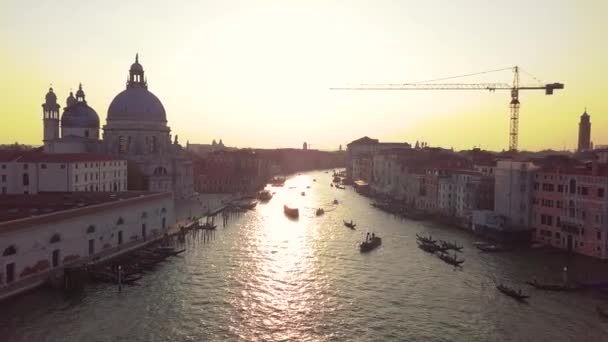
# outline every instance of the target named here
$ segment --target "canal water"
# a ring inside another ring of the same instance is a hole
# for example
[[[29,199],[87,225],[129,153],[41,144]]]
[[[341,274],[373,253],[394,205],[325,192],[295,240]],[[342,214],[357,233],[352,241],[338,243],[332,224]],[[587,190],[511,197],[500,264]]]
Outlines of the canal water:
[[[568,267],[568,277],[584,279],[600,278],[606,274],[606,265],[586,258],[532,251],[486,254],[474,249],[475,237],[464,231],[429,222],[398,219],[371,206],[369,199],[359,196],[350,188],[343,190],[330,187],[331,174],[319,171],[292,176],[282,188],[271,188],[277,193],[271,201],[243,214],[233,216],[207,240],[201,235],[188,237],[184,257],[173,257],[145,275],[138,286],[128,286],[120,294],[115,286],[101,284],[89,286],[81,296],[69,297],[51,290],[41,290],[0,304],[0,341],[381,341],[608,341],[608,321],[603,321],[594,310],[597,305],[608,307],[608,300],[597,293],[553,293],[533,290],[523,283],[528,280],[562,281],[562,267]],[[466,260],[462,269],[455,269],[416,247],[416,232],[465,245],[462,255]],[[532,296],[528,304],[521,304],[494,289],[497,282],[520,287]],[[383,238],[382,247],[367,254],[360,254],[358,244],[369,230]],[[300,207],[300,219],[291,221],[283,214],[283,204]],[[343,226],[343,219],[356,221],[357,229],[353,231]],[[324,216],[314,216],[317,207],[325,208]]]

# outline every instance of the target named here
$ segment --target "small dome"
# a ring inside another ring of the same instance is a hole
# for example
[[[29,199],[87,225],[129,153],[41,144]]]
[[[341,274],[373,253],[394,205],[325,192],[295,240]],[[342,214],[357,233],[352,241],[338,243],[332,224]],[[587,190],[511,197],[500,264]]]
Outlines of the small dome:
[[[48,92],[45,97],[46,102],[48,103],[52,103],[56,102],[57,98],[56,94],[54,92],[52,87],[50,87]]]
[[[99,117],[95,110],[90,107],[86,102],[76,102],[74,99],[74,102],[66,108],[61,118],[61,123],[62,127],[75,128],[99,128],[100,124]]]
[[[116,96],[111,103],[108,110],[107,121],[116,120],[156,121],[167,122],[165,110],[160,100],[152,93],[145,88],[128,88]]]
[[[76,102],[76,98],[74,96],[72,91],[70,91],[70,93],[68,97],[66,99],[66,106],[68,107],[72,105]]]
[[[132,72],[143,72],[143,68],[141,64],[139,64],[138,59],[138,54],[136,54],[135,62],[131,65],[130,70]]]

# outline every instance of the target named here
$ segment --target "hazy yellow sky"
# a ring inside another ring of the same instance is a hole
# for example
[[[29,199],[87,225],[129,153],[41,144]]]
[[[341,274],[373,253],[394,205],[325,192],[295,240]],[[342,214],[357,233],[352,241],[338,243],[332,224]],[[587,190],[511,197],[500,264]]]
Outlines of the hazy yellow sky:
[[[549,97],[540,92],[526,92],[521,95],[520,149],[575,148],[579,116],[587,105],[592,121],[592,140],[597,144],[608,144],[608,72],[608,0],[561,1],[415,0],[390,1],[386,0],[219,1],[164,1],[0,0],[0,138],[0,143],[41,144],[41,104],[50,82],[64,105],[65,96],[82,81],[90,105],[98,112],[103,125],[111,98],[124,89],[127,71],[138,51],[151,89],[163,102],[173,134],[178,134],[181,142],[207,143],[216,138],[231,146],[278,147],[298,147],[306,140],[314,148],[333,149],[365,134],[386,141],[425,141],[434,146],[469,148],[475,146],[497,150],[508,147],[508,92],[459,91],[345,92],[329,91],[329,87],[365,82],[407,82],[519,65],[545,82],[564,82],[567,89]],[[463,81],[511,81],[509,71]],[[523,84],[534,80],[523,76]]]

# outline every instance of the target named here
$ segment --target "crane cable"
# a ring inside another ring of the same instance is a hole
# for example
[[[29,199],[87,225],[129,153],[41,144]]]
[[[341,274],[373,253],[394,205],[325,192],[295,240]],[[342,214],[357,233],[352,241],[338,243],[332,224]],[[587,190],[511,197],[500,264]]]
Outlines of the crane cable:
[[[490,73],[509,70],[513,70],[513,67],[507,67],[509,68],[504,68],[486,71],[474,73],[460,75],[435,79],[426,80],[422,81],[414,82],[411,84],[420,84],[434,82],[452,79],[473,76]]]

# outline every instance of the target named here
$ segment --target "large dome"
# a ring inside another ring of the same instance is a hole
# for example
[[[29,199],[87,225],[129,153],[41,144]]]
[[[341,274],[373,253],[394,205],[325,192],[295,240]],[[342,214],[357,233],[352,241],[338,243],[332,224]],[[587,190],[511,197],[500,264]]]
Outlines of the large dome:
[[[99,128],[100,124],[99,117],[95,110],[93,109],[84,102],[77,102],[66,108],[61,118],[61,124],[63,128]]]
[[[158,121],[167,122],[165,110],[160,100],[153,94],[143,87],[129,87],[117,95],[110,104],[108,111],[107,120],[126,120],[149,121]]]

